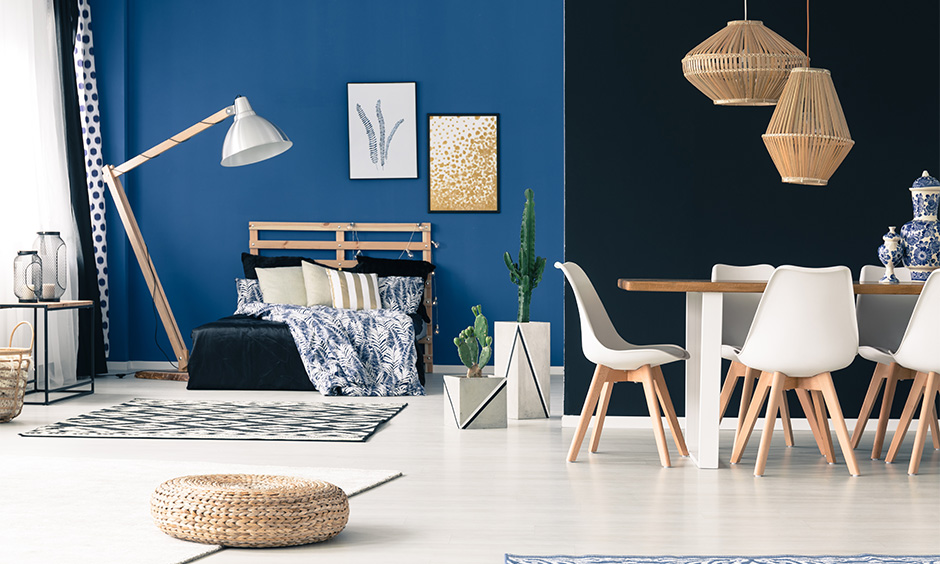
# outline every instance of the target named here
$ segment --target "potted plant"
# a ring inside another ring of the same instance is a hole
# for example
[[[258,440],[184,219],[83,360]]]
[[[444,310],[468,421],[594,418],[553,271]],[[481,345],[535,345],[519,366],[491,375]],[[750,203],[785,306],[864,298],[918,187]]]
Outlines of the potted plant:
[[[462,331],[454,340],[460,359],[467,368],[467,374],[463,376],[444,375],[445,407],[447,417],[453,417],[459,429],[505,428],[507,424],[506,378],[497,376],[487,377],[482,374],[482,368],[491,360],[493,337],[488,335],[488,321],[482,313],[482,305],[476,305],[470,309],[475,317],[474,323]]]
[[[495,322],[495,373],[508,378],[508,417],[515,419],[548,418],[550,411],[550,322],[530,322],[530,309],[532,290],[537,287],[542,278],[547,259],[535,255],[535,219],[533,190],[527,188],[524,193],[526,200],[523,211],[518,262],[513,262],[509,252],[504,253],[504,260],[509,271],[511,281],[518,286],[518,309],[516,322]]]

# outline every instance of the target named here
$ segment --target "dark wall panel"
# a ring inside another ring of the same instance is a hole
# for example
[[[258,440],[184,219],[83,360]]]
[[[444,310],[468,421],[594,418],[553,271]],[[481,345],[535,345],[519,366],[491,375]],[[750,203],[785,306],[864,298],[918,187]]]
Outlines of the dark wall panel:
[[[591,276],[616,326],[627,340],[637,343],[684,343],[684,295],[626,293],[615,288],[618,277],[669,277],[708,278],[713,263],[748,264],[765,262],[816,267],[843,264],[857,273],[862,264],[878,264],[876,249],[888,225],[900,226],[912,218],[908,187],[924,168],[937,173],[940,148],[940,45],[936,32],[939,6],[934,2],[917,2],[916,14],[863,9],[856,2],[816,2],[811,8],[811,66],[830,69],[855,145],[826,188],[782,184],[761,139],[774,107],[716,107],[682,76],[680,60],[689,50],[734,19],[743,19],[741,3],[665,3],[586,0],[566,4],[566,186],[565,237],[566,259],[580,263]],[[565,309],[565,414],[579,413],[594,368],[582,356],[576,304],[568,288]],[[805,5],[799,2],[751,2],[748,14],[805,50]],[[861,359],[834,376],[846,417],[856,417],[873,365]],[[615,390],[609,414],[646,414],[642,392]],[[684,365],[678,362],[663,368],[678,411],[684,412]]]

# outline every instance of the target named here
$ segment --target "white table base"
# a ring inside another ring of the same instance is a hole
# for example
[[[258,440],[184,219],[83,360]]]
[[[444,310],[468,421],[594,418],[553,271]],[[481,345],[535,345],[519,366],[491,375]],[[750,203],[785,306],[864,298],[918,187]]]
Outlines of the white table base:
[[[687,292],[686,297],[686,348],[692,357],[686,363],[686,422],[685,439],[692,459],[699,468],[718,468],[719,436],[719,405],[720,401],[722,310],[723,294],[718,292]]]

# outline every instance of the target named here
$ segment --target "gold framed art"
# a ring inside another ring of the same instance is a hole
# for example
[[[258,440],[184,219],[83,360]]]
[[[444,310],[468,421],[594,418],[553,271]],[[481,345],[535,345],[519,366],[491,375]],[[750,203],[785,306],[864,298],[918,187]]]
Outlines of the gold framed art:
[[[428,114],[429,154],[429,212],[499,212],[499,114]]]

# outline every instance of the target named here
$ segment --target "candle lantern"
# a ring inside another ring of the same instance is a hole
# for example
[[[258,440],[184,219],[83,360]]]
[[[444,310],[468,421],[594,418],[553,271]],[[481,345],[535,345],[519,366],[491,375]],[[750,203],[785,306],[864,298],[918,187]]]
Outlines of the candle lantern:
[[[41,301],[57,302],[65,292],[67,277],[67,254],[66,246],[58,231],[39,232],[34,246],[38,253],[42,263],[42,284],[41,289],[37,291],[37,298]]]
[[[14,261],[14,281],[13,288],[15,296],[22,302],[37,302],[42,290],[42,262],[36,250],[27,250],[25,251],[19,251]]]

